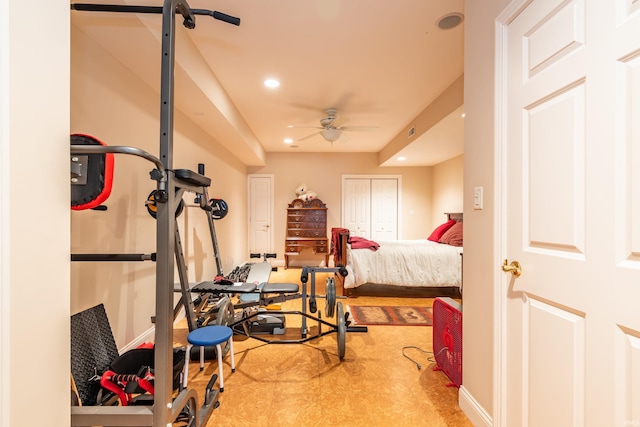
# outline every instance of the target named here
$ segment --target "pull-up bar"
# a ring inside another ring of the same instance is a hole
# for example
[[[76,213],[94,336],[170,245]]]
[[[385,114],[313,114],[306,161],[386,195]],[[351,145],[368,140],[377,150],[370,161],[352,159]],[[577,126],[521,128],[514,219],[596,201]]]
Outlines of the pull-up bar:
[[[71,5],[71,9],[81,11],[106,12],[134,13],[163,14],[163,7],[157,6],[114,5],[102,4],[95,4],[77,3]],[[240,25],[240,18],[235,17],[220,12],[203,9],[190,9],[179,3],[175,9],[181,14],[185,20],[184,24],[187,28],[191,29],[195,28],[195,21],[192,15],[201,15],[210,16],[216,19],[238,26]]]

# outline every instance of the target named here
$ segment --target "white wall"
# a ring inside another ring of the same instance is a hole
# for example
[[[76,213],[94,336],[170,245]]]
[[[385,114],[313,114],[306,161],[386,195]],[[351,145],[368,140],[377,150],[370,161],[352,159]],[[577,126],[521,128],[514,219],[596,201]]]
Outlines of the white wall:
[[[59,0],[37,0],[29,2],[18,0],[1,0],[0,9],[0,174],[0,426],[69,426],[69,411],[69,181],[69,2]]]

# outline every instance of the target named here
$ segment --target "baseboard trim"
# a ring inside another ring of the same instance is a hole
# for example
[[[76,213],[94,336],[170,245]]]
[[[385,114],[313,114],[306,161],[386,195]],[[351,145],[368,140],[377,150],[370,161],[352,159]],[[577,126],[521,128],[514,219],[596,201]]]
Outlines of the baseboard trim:
[[[473,397],[464,386],[461,386],[459,390],[459,405],[461,409],[470,420],[474,426],[479,427],[483,426],[490,427],[494,424],[492,418],[484,409]]]
[[[143,333],[127,344],[121,349],[118,351],[121,355],[128,351],[136,348],[142,344],[146,342],[153,342],[155,337],[155,326],[152,327],[145,331]]]
[[[119,352],[121,355],[127,351],[134,349],[138,347],[142,344],[148,342],[154,342],[155,336],[155,325],[153,325],[132,341],[125,345]],[[184,309],[182,309],[178,315],[173,323],[174,327],[185,317]]]

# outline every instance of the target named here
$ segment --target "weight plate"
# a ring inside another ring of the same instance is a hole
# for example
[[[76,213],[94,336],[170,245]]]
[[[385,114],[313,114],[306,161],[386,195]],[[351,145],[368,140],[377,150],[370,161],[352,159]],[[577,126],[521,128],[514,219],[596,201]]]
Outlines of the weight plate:
[[[235,314],[233,305],[231,301],[230,301],[228,297],[223,297],[220,302],[220,304],[215,321],[216,325],[228,326],[229,324],[233,323]]]
[[[157,218],[157,204],[155,200],[155,197],[157,190],[153,190],[149,195],[145,203],[148,212],[154,219]],[[184,209],[185,203],[184,205],[184,200],[181,199],[176,208],[176,215],[175,213],[176,218],[180,216]]]
[[[337,302],[337,339],[338,355],[341,360],[344,358],[346,350],[346,327],[345,316],[342,302]]]
[[[232,323],[235,319],[235,313],[234,308],[232,303],[228,297],[223,297],[220,304],[215,321],[215,325],[227,326]],[[225,355],[229,352],[230,348],[230,344],[227,340],[223,348],[223,355]]]
[[[212,209],[211,213],[214,220],[218,220],[224,218],[228,213],[228,206],[226,202],[222,199],[213,198],[208,201]]]
[[[327,318],[332,318],[335,312],[336,298],[336,289],[335,282],[332,276],[326,279],[326,297],[325,314]]]

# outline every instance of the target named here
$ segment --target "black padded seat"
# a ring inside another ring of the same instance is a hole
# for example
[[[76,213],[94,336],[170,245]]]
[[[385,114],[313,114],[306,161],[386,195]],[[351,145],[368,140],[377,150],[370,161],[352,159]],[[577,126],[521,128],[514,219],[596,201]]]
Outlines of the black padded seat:
[[[208,187],[211,183],[211,179],[203,175],[197,173],[193,171],[186,169],[176,169],[174,171],[176,178],[186,182],[193,185],[198,186]]]
[[[237,286],[235,285],[223,285],[216,283],[212,281],[205,281],[198,284],[191,289],[192,292],[199,292],[222,293],[250,293],[256,291],[257,285],[250,283],[243,283]]]
[[[261,288],[261,293],[297,293],[300,287],[296,284],[290,283],[267,283]]]

